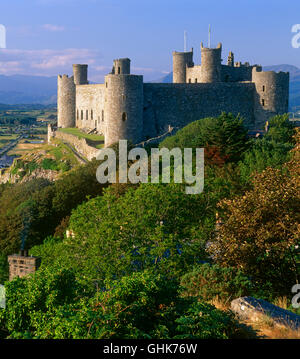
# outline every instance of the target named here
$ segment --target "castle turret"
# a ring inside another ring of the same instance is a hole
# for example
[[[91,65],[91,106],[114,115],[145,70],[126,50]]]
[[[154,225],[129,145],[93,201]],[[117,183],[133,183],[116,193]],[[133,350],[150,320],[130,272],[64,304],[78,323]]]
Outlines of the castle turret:
[[[261,71],[261,67],[254,67],[252,71],[252,81],[255,85],[256,89],[255,102],[255,112],[256,122],[257,126],[261,128],[265,126],[265,122],[271,117],[277,114],[283,114],[288,112],[289,96],[289,73],[269,71],[265,72]]]
[[[186,68],[194,66],[193,59],[193,49],[189,52],[173,52],[173,83],[186,83]]]
[[[122,59],[118,59],[114,60],[114,62],[112,74],[130,74],[130,59],[128,58],[120,58]]]
[[[221,61],[222,45],[220,42],[216,48],[205,48],[201,42],[201,71],[200,82],[205,83],[221,82]]]
[[[88,84],[88,65],[84,64],[74,64],[73,67],[74,81],[75,85],[83,85]]]
[[[73,76],[69,77],[66,75],[62,75],[64,76],[59,75],[58,78],[57,106],[58,127],[66,128],[71,127],[75,127],[75,104],[76,92],[75,87],[74,80]]]
[[[230,51],[229,54],[227,62],[227,65],[231,67],[234,67],[234,55],[232,51]]]
[[[105,120],[105,146],[108,146],[119,141],[121,139],[127,139],[133,143],[137,143],[141,141],[143,137],[143,76],[126,74],[110,74],[105,77],[105,102],[104,106]]]

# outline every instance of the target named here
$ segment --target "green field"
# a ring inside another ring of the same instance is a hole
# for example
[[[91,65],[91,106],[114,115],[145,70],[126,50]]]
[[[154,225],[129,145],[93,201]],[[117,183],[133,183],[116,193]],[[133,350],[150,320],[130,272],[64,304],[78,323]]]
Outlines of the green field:
[[[58,130],[64,133],[73,135],[79,138],[84,138],[88,140],[90,146],[92,146],[98,149],[102,148],[104,144],[104,136],[100,135],[92,134],[87,134],[81,131],[80,129],[76,128],[60,128]]]
[[[84,138],[88,139],[92,141],[104,141],[104,136],[100,135],[92,134],[87,134],[81,131],[80,129],[76,128],[61,128],[58,130],[64,133],[71,134],[80,138]]]

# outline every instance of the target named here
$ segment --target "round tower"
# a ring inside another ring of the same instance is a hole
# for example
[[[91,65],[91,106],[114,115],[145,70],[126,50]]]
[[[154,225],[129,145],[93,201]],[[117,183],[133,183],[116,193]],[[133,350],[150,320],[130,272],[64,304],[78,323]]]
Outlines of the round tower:
[[[58,127],[67,128],[71,127],[75,127],[75,108],[76,92],[75,87],[74,80],[73,76],[69,77],[66,75],[60,76],[59,74],[58,79],[57,105]]]
[[[205,83],[221,82],[221,61],[222,45],[220,42],[216,48],[205,48],[201,42],[201,71],[200,82]]]
[[[75,85],[83,85],[88,84],[88,65],[84,64],[74,64],[73,67],[74,81]]]
[[[259,101],[263,109],[281,114],[288,112],[289,88],[289,73],[281,72],[277,73],[273,71],[258,71],[261,69],[254,67],[252,71],[252,82],[254,82],[256,87],[256,91],[259,97]]]
[[[122,59],[118,59],[114,60],[113,70],[112,73],[115,74],[130,74],[130,59],[128,58],[120,58]]]
[[[104,106],[105,128],[105,145],[106,147],[123,139],[136,143],[140,142],[143,137],[143,76],[123,74],[118,75],[110,74],[105,77],[105,102]]]
[[[255,85],[256,89],[255,100],[255,115],[257,128],[263,127],[268,119],[273,116],[277,114],[283,114],[288,112],[289,98],[289,73],[269,71],[265,72],[261,71],[261,67],[254,67],[252,71],[252,81]]]
[[[173,52],[173,83],[186,83],[186,69],[187,67],[191,67],[194,65],[193,60],[193,49],[189,52]]]

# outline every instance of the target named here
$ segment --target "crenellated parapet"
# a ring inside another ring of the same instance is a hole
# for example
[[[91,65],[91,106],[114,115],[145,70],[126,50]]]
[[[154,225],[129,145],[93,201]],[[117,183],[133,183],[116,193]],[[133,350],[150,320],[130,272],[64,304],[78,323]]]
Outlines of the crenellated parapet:
[[[112,72],[112,74],[117,74],[126,75],[130,74],[130,59],[128,58],[123,58],[119,59],[115,59],[114,62]]]

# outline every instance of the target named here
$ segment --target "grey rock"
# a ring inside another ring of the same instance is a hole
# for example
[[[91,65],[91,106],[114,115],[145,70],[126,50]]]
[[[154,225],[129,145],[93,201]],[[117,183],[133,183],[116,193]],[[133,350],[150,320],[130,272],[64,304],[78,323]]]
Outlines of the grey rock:
[[[237,299],[236,299],[231,302],[231,310],[235,313],[242,319],[257,321],[261,319],[265,316],[267,316],[271,318],[275,324],[289,328],[294,329],[300,329],[300,316],[287,310],[281,308],[261,299],[257,299],[253,297],[242,297]]]

